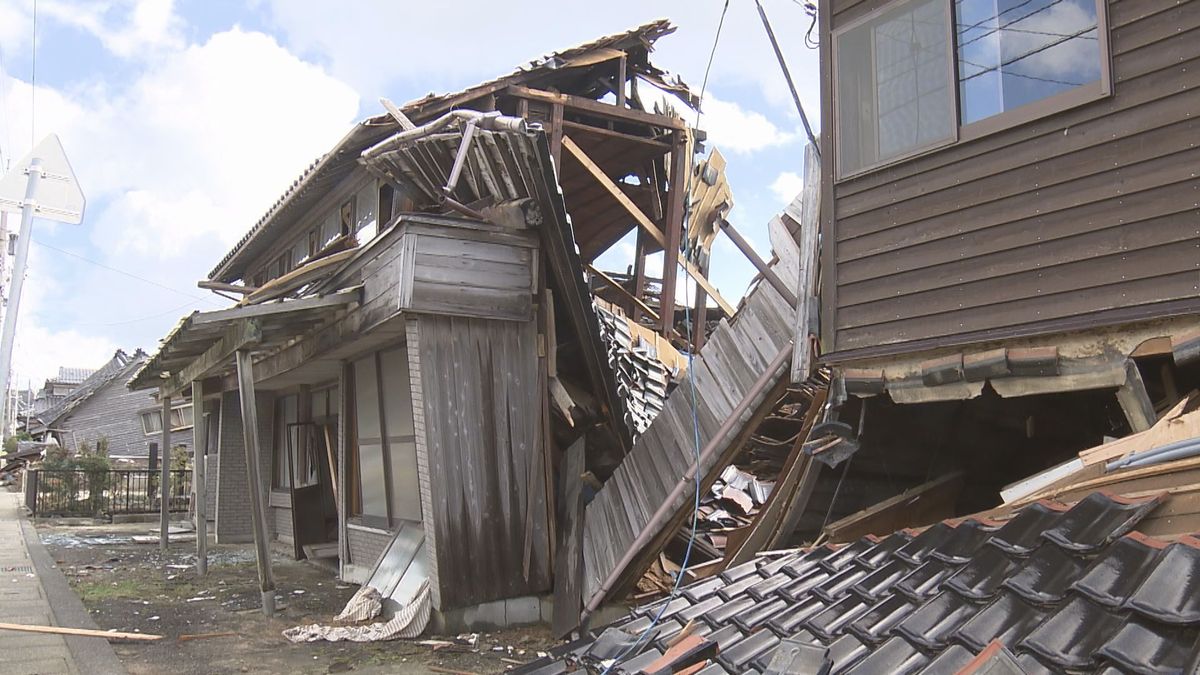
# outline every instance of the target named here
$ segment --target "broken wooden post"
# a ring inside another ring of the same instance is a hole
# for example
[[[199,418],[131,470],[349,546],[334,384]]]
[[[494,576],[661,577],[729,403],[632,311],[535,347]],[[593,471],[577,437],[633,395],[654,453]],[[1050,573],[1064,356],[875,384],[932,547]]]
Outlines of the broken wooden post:
[[[169,503],[170,491],[169,487],[170,471],[170,459],[171,427],[170,423],[171,397],[164,388],[160,393],[161,405],[160,496],[160,551],[167,552],[169,544]]]
[[[663,225],[665,230],[663,277],[659,301],[660,327],[660,335],[669,339],[674,329],[676,288],[678,267],[676,260],[680,253],[680,242],[684,227],[685,191],[686,177],[691,165],[690,157],[685,156],[688,146],[685,132],[678,131],[673,134],[674,141],[670,155],[670,168],[668,174],[667,206]]]
[[[1150,429],[1157,421],[1155,410],[1137,366],[1133,359],[1128,359],[1125,364],[1126,378],[1125,384],[1117,390],[1116,397],[1130,425],[1132,432],[1136,433]]]
[[[275,609],[275,586],[266,536],[265,508],[262,497],[259,467],[259,445],[256,400],[251,355],[248,350],[240,349],[236,351],[237,376],[242,418],[243,435],[247,465],[251,513],[263,612],[267,616],[273,616]]]
[[[196,553],[197,557],[196,568],[198,576],[205,576],[207,572],[207,522],[206,507],[207,497],[206,474],[207,416],[204,412],[203,393],[203,383],[196,379],[192,384],[193,430],[193,483],[196,502],[194,511],[196,519]]]

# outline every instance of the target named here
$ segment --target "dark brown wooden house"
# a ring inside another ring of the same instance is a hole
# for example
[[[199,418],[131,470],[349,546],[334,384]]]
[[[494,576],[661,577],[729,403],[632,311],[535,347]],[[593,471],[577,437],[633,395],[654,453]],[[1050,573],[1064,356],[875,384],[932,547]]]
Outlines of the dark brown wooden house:
[[[995,501],[996,489],[1101,440],[1148,427],[1163,410],[1200,382],[1196,356],[1200,332],[1200,154],[1195,142],[1200,101],[1200,3],[1175,0],[821,0],[819,8],[823,135],[820,150],[820,358],[846,387],[842,419],[853,425],[865,400],[864,459],[855,470],[863,490],[848,490],[833,511],[847,512],[891,490],[963,468],[968,480],[959,500]],[[824,507],[832,497],[817,495],[814,504]]]

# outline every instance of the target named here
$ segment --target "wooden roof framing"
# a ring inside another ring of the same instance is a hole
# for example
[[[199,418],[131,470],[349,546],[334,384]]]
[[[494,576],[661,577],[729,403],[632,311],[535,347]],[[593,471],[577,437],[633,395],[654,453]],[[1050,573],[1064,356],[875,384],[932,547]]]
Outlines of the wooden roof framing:
[[[284,348],[298,337],[336,318],[340,311],[359,301],[361,289],[354,287],[326,295],[206,312],[195,312],[181,320],[163,341],[159,349],[132,376],[128,384],[130,389],[157,388],[169,397],[184,392],[193,381],[226,374],[234,369],[233,354],[240,349],[249,349],[253,355],[263,355]]]

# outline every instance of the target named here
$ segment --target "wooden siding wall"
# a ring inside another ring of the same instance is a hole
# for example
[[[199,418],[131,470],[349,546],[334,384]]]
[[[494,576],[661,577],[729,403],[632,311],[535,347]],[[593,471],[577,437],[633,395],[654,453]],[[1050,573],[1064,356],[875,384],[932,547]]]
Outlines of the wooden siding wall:
[[[1169,0],[1112,0],[1108,3],[1113,96],[997,133],[966,141],[834,185],[824,170],[826,205],[832,196],[834,209],[823,209],[824,255],[825,279],[822,323],[827,350],[913,351],[948,339],[1046,333],[1161,315],[1167,306],[1174,311],[1200,311],[1200,180],[1197,176],[1200,90],[1200,2]],[[824,0],[822,12],[835,30],[887,3],[876,0]],[[823,24],[823,77],[830,77],[828,23]],[[833,119],[826,86],[822,114]],[[822,156],[835,158],[836,148],[826,147]]]
[[[411,311],[524,321],[532,319],[532,298],[535,270],[533,239],[525,235],[464,226],[449,228],[407,223],[399,244],[398,271],[400,287],[400,309]]]
[[[119,377],[102,386],[57,424],[55,428],[67,430],[61,434],[64,446],[76,453],[85,442],[94,450],[100,437],[108,439],[108,452],[111,457],[131,457],[148,460],[150,442],[157,444],[161,443],[161,432],[147,436],[142,426],[140,412],[155,409],[156,402],[150,390],[129,391],[124,385],[123,379]],[[190,447],[192,443],[192,432],[190,428],[171,432],[172,446]]]
[[[434,545],[441,610],[467,606],[499,599],[539,594],[550,589],[549,531],[544,455],[541,439],[540,396],[535,323],[424,315],[416,320],[424,442],[418,445],[418,462],[428,466],[433,536],[427,540]]]

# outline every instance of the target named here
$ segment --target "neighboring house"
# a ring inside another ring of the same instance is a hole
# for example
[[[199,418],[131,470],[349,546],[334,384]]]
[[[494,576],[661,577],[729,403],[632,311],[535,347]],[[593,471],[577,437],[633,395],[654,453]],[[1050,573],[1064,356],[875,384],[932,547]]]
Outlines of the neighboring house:
[[[822,0],[819,17],[823,125],[819,161],[820,229],[819,362],[833,368],[833,404],[853,436],[861,418],[862,459],[848,470],[838,504],[830,506],[833,489],[818,492],[808,509],[838,518],[938,476],[964,471],[964,484],[950,516],[993,507],[1002,488],[1113,437],[1143,430],[1200,382],[1200,247],[1196,134],[1199,3],[1110,2],[1103,0]]]
[[[93,369],[73,367],[60,367],[57,376],[46,380],[44,384],[36,393],[33,398],[31,412],[35,414],[47,410],[61,402],[77,387],[86,379],[94,373]]]
[[[161,412],[151,394],[144,391],[129,391],[125,385],[132,373],[142,366],[148,356],[139,349],[132,356],[119,349],[109,362],[89,375],[55,405],[31,416],[27,429],[35,440],[47,440],[52,437],[71,453],[77,452],[85,445],[94,450],[101,438],[107,442],[109,457],[116,463],[147,465],[153,447],[155,455],[161,458]],[[172,430],[172,447],[190,447],[192,419],[190,403],[173,407],[170,421]]]
[[[361,123],[306,172],[201,283],[202,287],[246,295],[237,307],[185,316],[128,384],[176,400],[201,392],[208,433],[209,487],[218,542],[251,539],[256,507],[247,497],[254,475],[261,483],[266,534],[299,557],[337,556],[343,578],[363,582],[377,565],[395,575],[380,587],[398,601],[428,579],[433,607],[452,625],[536,622],[552,582],[557,471],[567,446],[586,440],[586,468],[606,478],[633,442],[585,279],[585,264],[643,223],[674,251],[684,235],[682,194],[693,146],[687,124],[676,115],[647,112],[638,96],[637,81],[693,100],[682,84],[669,82],[647,59],[654,40],[674,29],[663,20],[546,57],[516,72],[454,94],[427,97]],[[677,324],[673,303],[676,265],[671,264],[654,324],[667,335]]]

